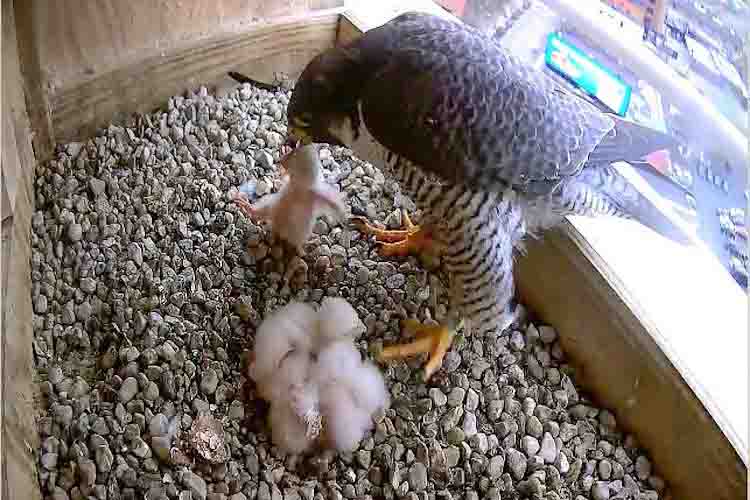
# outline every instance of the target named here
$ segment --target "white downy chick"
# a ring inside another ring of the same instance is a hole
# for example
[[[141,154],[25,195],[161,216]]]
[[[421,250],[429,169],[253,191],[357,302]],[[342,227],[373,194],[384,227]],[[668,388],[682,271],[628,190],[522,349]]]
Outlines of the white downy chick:
[[[272,402],[288,393],[290,387],[306,377],[311,363],[309,354],[312,350],[314,338],[309,332],[317,330],[317,315],[313,308],[304,303],[292,303],[275,311],[261,323],[258,329],[255,340],[254,358],[249,367],[249,377],[257,383],[261,397]]]
[[[359,353],[352,342],[341,340],[327,345],[319,355],[315,370],[319,383],[320,411],[324,419],[327,445],[341,452],[350,452],[355,450],[367,431],[373,427],[373,415],[380,409],[386,408],[389,403],[389,397],[381,374],[371,362],[363,362]]]
[[[351,305],[341,298],[326,298],[316,312],[309,304],[292,303],[275,311],[261,325],[256,336],[253,360],[249,368],[249,377],[256,381],[260,395],[271,404],[270,416],[273,443],[288,452],[298,454],[307,451],[316,444],[323,444],[341,451],[352,451],[373,424],[372,417],[377,410],[387,407],[389,401],[383,378],[373,363],[363,361],[353,342],[365,329]]]
[[[317,316],[319,322],[317,344],[323,346],[337,340],[347,339],[352,342],[365,332],[366,328],[351,305],[345,299],[334,297],[327,297],[322,302],[318,310]]]
[[[278,397],[271,402],[270,408],[271,436],[274,443],[288,453],[299,454],[306,452],[314,445],[321,432],[321,418],[318,406],[318,397],[315,384],[301,383],[293,386],[288,394],[284,397]]]
[[[294,150],[282,159],[281,164],[286,170],[285,183],[279,192],[264,196],[252,206],[247,199],[247,183],[239,188],[240,194],[234,199],[246,215],[253,219],[264,219],[270,221],[272,231],[295,247],[301,254],[304,243],[311,237],[315,222],[320,215],[327,215],[335,220],[342,219],[346,213],[346,207],[341,194],[332,186],[327,184],[322,178],[320,170],[321,166],[319,157],[314,145],[305,145]]]
[[[262,322],[257,332],[252,360],[248,368],[249,378],[255,381],[260,397],[270,402],[270,418],[273,442],[288,452],[297,454],[307,451],[318,437],[320,431],[317,388],[310,380],[314,336],[309,333],[317,331],[318,320],[316,311],[305,303],[291,303],[274,312]]]

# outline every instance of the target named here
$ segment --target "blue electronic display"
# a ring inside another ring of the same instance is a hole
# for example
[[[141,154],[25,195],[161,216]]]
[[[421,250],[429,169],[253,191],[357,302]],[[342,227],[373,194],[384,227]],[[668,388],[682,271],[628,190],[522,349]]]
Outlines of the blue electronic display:
[[[632,90],[630,86],[617,77],[611,72],[589,57],[576,47],[563,39],[556,33],[551,33],[548,38],[545,54],[545,63],[552,69],[560,73],[582,89],[621,116],[626,115],[630,102]]]

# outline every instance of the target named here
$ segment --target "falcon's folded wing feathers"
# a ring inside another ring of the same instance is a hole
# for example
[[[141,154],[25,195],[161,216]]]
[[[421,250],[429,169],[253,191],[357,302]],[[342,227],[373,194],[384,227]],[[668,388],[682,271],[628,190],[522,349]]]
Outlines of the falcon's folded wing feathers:
[[[614,125],[612,119],[587,102],[569,93],[555,91],[559,86],[547,75],[530,68],[479,33],[446,20],[417,16],[408,23],[395,22],[382,28],[390,33],[394,46],[388,47],[389,61],[367,81],[362,96],[362,116],[369,132],[386,148],[450,182],[484,186],[494,191],[510,187],[530,195],[548,193],[561,181],[578,173],[589,155]],[[381,38],[364,39],[354,46],[367,60],[369,52],[383,50]],[[428,30],[424,27],[437,25],[441,30]]]

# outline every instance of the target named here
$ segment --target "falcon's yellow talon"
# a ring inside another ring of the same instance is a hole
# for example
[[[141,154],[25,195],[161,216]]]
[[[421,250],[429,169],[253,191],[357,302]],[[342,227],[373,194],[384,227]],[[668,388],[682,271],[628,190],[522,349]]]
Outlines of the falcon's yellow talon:
[[[424,366],[423,381],[427,381],[440,367],[444,358],[450,347],[453,339],[453,332],[444,326],[430,326],[424,325],[414,320],[405,320],[403,324],[404,330],[413,331],[417,339],[412,342],[385,347],[379,354],[378,360],[382,361],[405,358],[424,353],[428,353],[428,361]]]
[[[399,242],[405,239],[408,235],[409,231],[405,230],[385,230],[372,225],[364,217],[356,216],[350,218],[350,223],[361,232],[375,236],[377,242]]]
[[[416,320],[412,319],[404,319],[401,324],[403,333],[411,336],[417,339],[427,337],[431,338],[432,332],[429,328],[425,326],[420,322]]]
[[[408,343],[384,347],[380,354],[378,360],[383,361],[408,357],[428,352],[431,350],[435,343],[433,337],[429,335],[420,335],[418,339]]]
[[[416,334],[419,333],[422,323],[414,319],[409,318],[402,320],[401,325],[403,330],[412,334]]]
[[[410,254],[416,254],[428,248],[432,241],[426,231],[422,230],[420,226],[413,224],[405,210],[403,213],[403,224],[406,229],[396,230],[389,230],[381,229],[370,224],[366,218],[357,216],[351,218],[350,223],[360,231],[366,234],[375,236],[376,241],[380,246],[380,254],[383,256],[406,256]]]

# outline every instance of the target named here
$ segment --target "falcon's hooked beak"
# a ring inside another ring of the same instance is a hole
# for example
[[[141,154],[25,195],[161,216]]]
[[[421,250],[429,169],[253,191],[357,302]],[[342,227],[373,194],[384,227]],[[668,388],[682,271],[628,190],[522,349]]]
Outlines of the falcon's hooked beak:
[[[285,146],[294,148],[295,149],[301,145],[306,145],[314,142],[311,133],[311,123],[298,116],[294,116],[290,121]]]
[[[312,142],[310,136],[306,131],[306,127],[301,125],[298,120],[295,120],[295,124],[291,124],[288,130],[286,139],[281,148],[281,152],[280,165],[284,168],[289,155],[302,145],[308,144]]]
[[[330,129],[330,121],[325,114],[322,119],[310,122],[306,121],[299,117],[294,117],[289,125],[286,140],[284,144],[285,147],[291,147],[295,149],[301,145],[307,145],[313,143],[326,143],[335,146],[344,146],[341,140]]]

